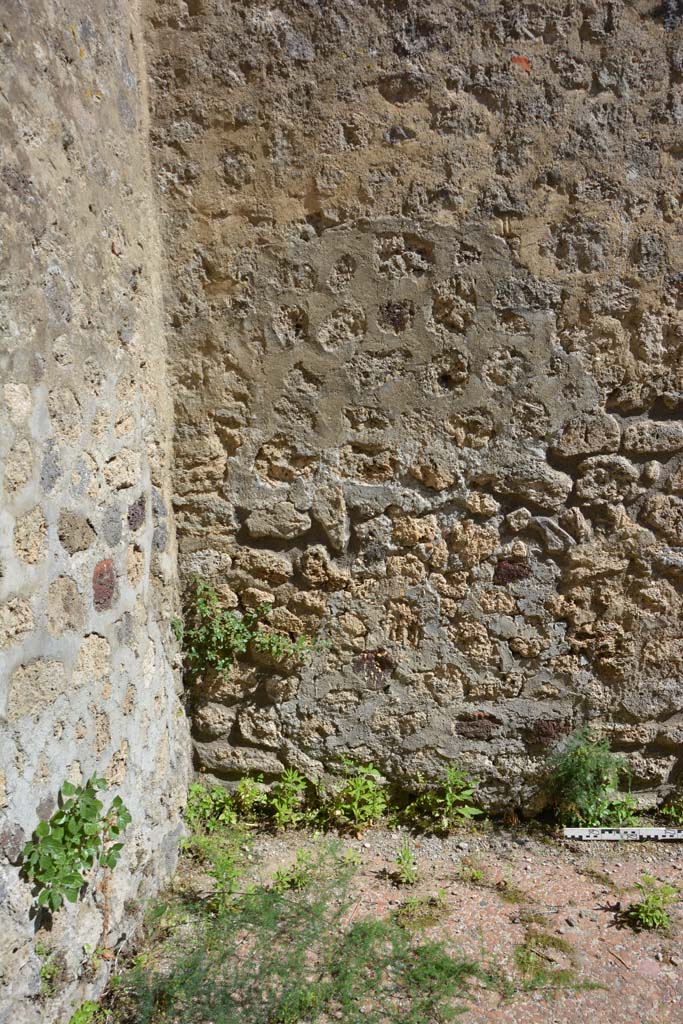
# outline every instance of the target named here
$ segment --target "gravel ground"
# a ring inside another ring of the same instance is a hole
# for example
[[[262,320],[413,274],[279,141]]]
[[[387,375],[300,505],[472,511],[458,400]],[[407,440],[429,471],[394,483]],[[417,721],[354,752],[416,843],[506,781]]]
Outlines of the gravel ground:
[[[549,967],[574,967],[580,980],[600,985],[600,989],[521,992],[506,1000],[491,990],[475,988],[463,1021],[473,1024],[579,1024],[594,1020],[618,1024],[683,1024],[683,902],[673,907],[671,927],[665,932],[639,932],[619,925],[619,911],[637,898],[635,884],[645,872],[683,889],[683,848],[682,844],[582,842],[564,840],[522,830],[501,830],[486,826],[476,831],[464,831],[445,837],[409,837],[419,865],[419,883],[409,888],[398,888],[389,875],[404,831],[370,829],[359,838],[343,838],[343,844],[359,851],[360,864],[354,884],[353,918],[390,913],[409,896],[428,897],[441,890],[446,903],[438,923],[424,930],[424,935],[446,941],[464,955],[486,962],[513,978],[515,949],[532,933],[541,931],[569,944],[568,952],[546,947],[543,956]],[[280,835],[256,834],[251,854],[255,879],[265,882],[277,867],[292,862],[297,849],[314,844],[314,838],[297,833]]]

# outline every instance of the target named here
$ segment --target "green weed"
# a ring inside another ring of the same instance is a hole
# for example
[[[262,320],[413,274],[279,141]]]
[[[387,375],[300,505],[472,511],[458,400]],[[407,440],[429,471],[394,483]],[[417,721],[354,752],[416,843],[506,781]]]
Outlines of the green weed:
[[[407,837],[404,837],[399,847],[394,863],[393,877],[398,884],[407,886],[414,885],[418,879],[418,864]]]
[[[220,677],[227,675],[237,658],[247,653],[251,649],[267,653],[277,662],[289,660],[300,661],[321,645],[307,635],[293,639],[262,624],[272,610],[270,605],[261,605],[257,609],[238,613],[221,607],[216,590],[199,577],[195,577],[186,602],[184,623],[173,620],[173,628],[182,646],[186,674],[190,682],[194,682],[209,669]]]
[[[533,897],[517,886],[509,879],[504,879],[495,884],[495,890],[499,896],[504,902],[515,905],[525,904],[533,901]]]
[[[584,866],[577,867],[577,872],[582,875],[589,878],[596,883],[614,892],[621,892],[620,886],[602,869],[589,864]]]
[[[297,850],[295,862],[288,867],[281,867],[277,869],[273,877],[273,890],[280,894],[290,890],[299,891],[305,888],[312,881],[314,874],[313,854],[309,851],[303,850]]]
[[[683,827],[683,798],[679,798],[668,803],[661,808],[660,813],[672,827]]]
[[[213,886],[210,902],[215,908],[228,904],[238,890],[243,871],[240,865],[241,846],[244,837],[242,832],[228,821],[224,822],[220,831],[210,818],[207,824],[199,823],[195,832],[182,840],[181,847],[197,863],[201,865],[206,875],[212,880]]]
[[[675,887],[665,882],[659,884],[653,876],[644,874],[641,881],[635,884],[641,895],[640,901],[631,904],[624,913],[624,920],[637,930],[644,929],[651,930],[667,928],[670,924],[671,920],[668,910],[678,899],[679,893]]]
[[[208,789],[200,783],[195,783],[190,786],[187,804],[185,810],[185,820],[193,831],[199,830],[209,833],[214,832],[222,828],[236,824],[237,820],[237,815],[231,794],[221,786],[216,785]]]
[[[263,775],[259,774],[253,778],[246,776],[239,780],[236,789],[234,800],[234,804],[241,819],[248,822],[252,822],[256,820],[265,812],[267,803],[267,794],[263,787]]]
[[[347,1024],[418,1024],[453,1021],[473,979],[491,983],[479,964],[453,955],[439,942],[416,943],[408,930],[396,920],[363,920],[342,926],[353,904],[349,886],[354,871],[338,844],[324,842],[304,865],[310,881],[304,887],[260,888],[236,899],[229,905],[206,913],[204,906],[186,906],[152,958],[133,967],[118,984],[114,998],[119,1009],[137,1024],[170,1024],[181,1019],[184,1024],[292,1024],[339,1018]]]
[[[269,796],[268,804],[275,826],[279,829],[298,826],[305,820],[304,799],[307,787],[307,780],[295,769],[289,768],[284,771],[279,780],[273,787]]]
[[[635,825],[638,820],[635,810],[635,803],[630,794],[619,796],[617,792],[620,774],[626,773],[626,763],[623,757],[612,752],[606,739],[585,729],[574,734],[559,752],[550,759],[548,782],[551,797],[559,822],[566,826],[593,827]]]
[[[372,764],[364,765],[357,765],[345,758],[343,764],[346,779],[342,786],[331,798],[329,811],[331,820],[342,826],[351,826],[358,830],[378,822],[387,809],[388,801],[381,782],[381,774]]]
[[[64,972],[64,957],[62,953],[51,949],[38,940],[35,946],[36,955],[44,960],[39,970],[39,975],[41,983],[40,994],[43,998],[50,998],[56,993],[58,985]]]
[[[476,862],[472,857],[462,859],[460,866],[459,873],[462,880],[473,884],[477,884],[482,882],[484,878],[484,873],[482,868],[478,866]]]
[[[69,1024],[96,1024],[98,1017],[101,1017],[100,1007],[95,1002],[87,1001],[82,1004],[80,1008],[75,1011],[70,1020]]]
[[[422,778],[418,776],[418,786],[420,790],[416,796],[404,809],[402,816],[405,822],[413,827],[439,832],[446,832],[484,813],[473,804],[474,784],[470,777],[455,765],[450,765],[446,771],[446,776],[443,782],[434,786],[428,787]]]
[[[53,913],[67,900],[75,904],[86,881],[86,874],[97,864],[112,870],[118,862],[123,845],[119,838],[131,820],[130,813],[119,796],[115,797],[107,812],[96,794],[107,786],[105,779],[93,775],[82,787],[66,781],[61,786],[58,809],[49,820],[39,823],[31,840],[26,843],[22,851],[22,875],[34,884],[36,907],[45,907]]]

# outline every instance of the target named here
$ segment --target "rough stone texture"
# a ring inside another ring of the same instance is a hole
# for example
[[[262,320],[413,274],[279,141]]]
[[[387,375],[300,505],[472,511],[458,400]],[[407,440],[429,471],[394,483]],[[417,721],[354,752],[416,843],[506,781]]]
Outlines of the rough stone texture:
[[[177,659],[169,622],[177,612],[176,521],[185,579],[196,572],[214,582],[225,606],[245,610],[273,602],[272,624],[283,632],[318,634],[330,643],[304,667],[275,665],[262,653],[240,663],[230,678],[203,680],[192,695],[197,764],[223,780],[253,770],[272,778],[288,764],[315,778],[337,767],[342,754],[373,760],[398,781],[439,773],[453,757],[476,774],[491,805],[539,808],[537,779],[548,749],[586,720],[601,723],[631,760],[636,790],[646,804],[683,778],[681,595],[683,582],[683,277],[680,188],[683,67],[680,2],[522,2],[283,0],[276,6],[234,0],[111,0],[6,0],[0,11],[0,210],[0,887],[0,1023],[68,1020],[74,1002],[101,990],[105,972],[86,978],[80,950],[121,941],[136,923],[131,901],[153,889],[171,868],[189,759],[173,671]],[[109,886],[91,885],[83,902],[58,914],[48,940],[66,964],[57,999],[42,1001],[28,890],[15,864],[23,841],[53,809],[60,783],[98,770],[134,813],[123,859]],[[170,481],[172,425],[158,281],[163,266],[173,402],[175,480]],[[166,256],[157,242],[148,160],[150,137]],[[153,92],[148,105],[142,56],[143,13]]]
[[[454,757],[481,777],[491,802],[530,808],[546,749],[587,719],[602,723],[631,758],[643,803],[683,775],[678,725],[683,700],[681,628],[683,513],[680,417],[683,412],[683,276],[680,185],[683,114],[683,46],[677,5],[646,2],[564,3],[282,0],[278,3],[150,0],[147,4],[155,167],[167,247],[167,306],[175,404],[176,504],[184,574],[205,574],[232,605],[254,607],[254,591],[272,595],[282,628],[322,634],[331,645],[300,672],[245,664],[220,685],[207,680],[194,696],[198,764],[223,779],[251,767],[273,775],[287,763],[318,776],[350,752],[401,779],[438,772]]]
[[[154,890],[172,869],[189,764],[188,746],[172,668],[176,652],[168,624],[176,609],[174,533],[167,514],[166,544],[152,550],[153,527],[143,516],[153,488],[168,507],[170,417],[158,280],[159,248],[153,216],[147,156],[146,103],[138,11],[130,0],[64,3],[54,0],[6,0],[0,6],[0,480],[0,1019],[3,1024],[68,1021],[79,1002],[102,991],[108,962],[90,972],[83,948],[117,947],[138,922],[142,898]],[[31,894],[17,867],[20,850],[40,820],[52,814],[62,781],[80,782],[95,772],[108,778],[107,802],[118,792],[133,812],[121,862],[108,881],[100,870],[80,902],[56,914],[49,931],[30,918]],[[63,962],[54,999],[41,998],[39,939]],[[134,575],[128,570],[133,529],[138,557]],[[130,524],[123,517],[132,506],[143,510]]]

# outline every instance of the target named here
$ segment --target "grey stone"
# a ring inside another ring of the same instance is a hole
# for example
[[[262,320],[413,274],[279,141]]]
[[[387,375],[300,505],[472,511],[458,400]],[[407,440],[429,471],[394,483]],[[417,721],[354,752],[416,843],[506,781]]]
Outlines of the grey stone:
[[[105,510],[102,517],[101,526],[101,534],[106,542],[111,547],[115,547],[120,543],[122,534],[122,516],[120,507],[116,504],[111,504]]]
[[[62,468],[59,451],[54,441],[51,440],[47,442],[40,468],[40,480],[43,491],[47,494],[51,493],[62,474]]]

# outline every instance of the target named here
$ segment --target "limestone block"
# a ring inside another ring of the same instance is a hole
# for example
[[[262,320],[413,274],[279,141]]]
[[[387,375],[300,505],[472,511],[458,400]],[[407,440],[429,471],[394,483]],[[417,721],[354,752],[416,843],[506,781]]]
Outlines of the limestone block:
[[[437,531],[437,521],[434,515],[419,518],[415,517],[402,517],[397,519],[393,525],[392,535],[395,542],[407,547],[412,547],[420,543],[428,543],[434,541]]]
[[[623,447],[625,451],[639,455],[646,454],[666,454],[678,452],[683,449],[683,423],[662,421],[640,420],[628,425],[624,433]]]
[[[602,412],[580,413],[566,422],[556,440],[552,443],[551,448],[557,455],[563,458],[596,453],[609,453],[618,451],[620,445],[621,433],[619,422],[615,417]]]
[[[445,575],[438,573],[430,574],[429,580],[436,588],[439,593],[443,596],[456,601],[461,601],[466,596],[470,589],[468,574],[465,572],[456,572]]]
[[[105,463],[103,476],[107,486],[113,490],[118,490],[132,487],[139,483],[141,472],[141,453],[133,449],[124,448]]]
[[[424,564],[414,555],[409,554],[401,556],[396,555],[388,557],[386,563],[387,577],[405,580],[408,585],[414,584],[426,576],[426,570]]]
[[[206,738],[215,739],[228,735],[231,731],[236,721],[239,709],[237,705],[227,706],[221,703],[208,702],[197,705],[193,719],[195,728],[198,735]]]
[[[110,669],[111,648],[107,639],[97,634],[88,634],[81,642],[76,658],[73,671],[72,684],[74,688],[101,682],[108,676]]]
[[[366,327],[365,315],[361,307],[341,307],[328,316],[319,328],[317,338],[318,343],[325,352],[335,352],[348,347],[363,337]]]
[[[475,480],[478,484],[489,483],[494,493],[502,497],[513,498],[523,502],[531,501],[542,509],[557,510],[563,505],[572,489],[573,483],[572,478],[567,474],[554,469],[538,458],[520,451],[506,449],[501,450],[499,457],[501,464],[481,473],[477,473]]]
[[[464,566],[469,567],[479,564],[491,555],[501,543],[498,531],[491,527],[482,526],[469,519],[456,522],[446,536],[450,549],[457,555]]]
[[[490,495],[482,493],[474,492],[467,496],[466,505],[468,511],[475,515],[478,515],[484,518],[489,518],[493,516],[498,512],[500,507],[498,502]]]
[[[69,687],[66,671],[62,663],[52,659],[41,658],[22,666],[15,670],[11,676],[7,704],[7,719],[12,722],[27,716],[38,717],[60,697],[68,692]]]
[[[315,491],[311,507],[311,513],[315,519],[323,528],[334,550],[339,551],[344,551],[348,545],[350,529],[346,503],[342,486],[338,483],[331,481],[319,485]]]
[[[50,585],[48,592],[47,614],[48,628],[53,635],[59,635],[63,630],[74,631],[81,629],[85,620],[85,607],[77,585],[73,579],[63,576],[53,581]]]
[[[13,598],[0,606],[0,650],[22,640],[34,627],[34,619],[30,603],[22,598]]]
[[[283,583],[293,575],[292,563],[286,558],[269,551],[254,549],[245,549],[239,553],[235,563],[236,568],[253,576],[258,579],[262,579],[273,585]]]
[[[638,493],[639,470],[623,456],[597,456],[584,460],[579,466],[579,477],[576,487],[577,496],[582,504],[605,503],[613,503],[632,500]]]
[[[68,388],[60,388],[52,391],[48,399],[48,408],[52,425],[56,435],[59,439],[72,443],[78,440],[82,431],[83,419],[80,405],[73,391]]]
[[[314,587],[328,585],[341,586],[348,577],[347,573],[340,569],[334,564],[325,548],[321,545],[312,545],[300,557],[298,563],[298,570],[308,584]]]
[[[223,739],[206,743],[195,741],[194,747],[198,762],[206,771],[214,771],[224,774],[231,774],[236,778],[248,773],[262,772],[267,776],[279,775],[284,769],[284,765],[273,750],[263,750],[253,747],[236,747],[230,742]]]
[[[277,716],[273,708],[246,708],[239,715],[237,722],[241,738],[250,744],[267,749],[277,750],[281,746],[282,740]]]
[[[126,574],[130,584],[134,589],[139,585],[143,578],[145,565],[145,555],[143,550],[136,545],[128,545],[126,553]]]
[[[4,484],[6,492],[10,494],[19,490],[30,480],[33,472],[33,457],[31,445],[28,440],[22,439],[15,444],[9,452],[5,460],[4,469]]]
[[[14,530],[14,547],[17,556],[20,560],[29,564],[35,564],[45,555],[47,542],[47,526],[45,518],[40,508],[36,506],[34,509],[17,519]]]
[[[8,381],[5,385],[3,391],[4,403],[7,409],[11,421],[15,426],[19,426],[23,424],[30,414],[32,407],[32,402],[31,391],[27,384],[22,382]]]
[[[494,421],[490,412],[486,409],[476,409],[465,413],[455,413],[446,420],[445,429],[455,445],[459,448],[470,448],[476,450],[484,448],[488,445],[494,434]]]
[[[648,497],[642,514],[642,521],[664,536],[668,543],[674,546],[683,546],[683,498],[674,495],[654,494]]]
[[[246,526],[250,536],[254,538],[267,538],[290,539],[300,536],[310,528],[311,522],[309,515],[298,511],[292,503],[287,501],[282,501],[263,509],[256,510],[249,515],[246,521]]]
[[[305,627],[303,621],[289,609],[284,607],[275,607],[268,618],[269,625],[276,631],[295,637],[305,634]]]
[[[85,516],[74,512],[62,511],[59,518],[58,533],[61,544],[72,555],[78,552],[87,550],[92,544],[95,538],[95,532]]]

